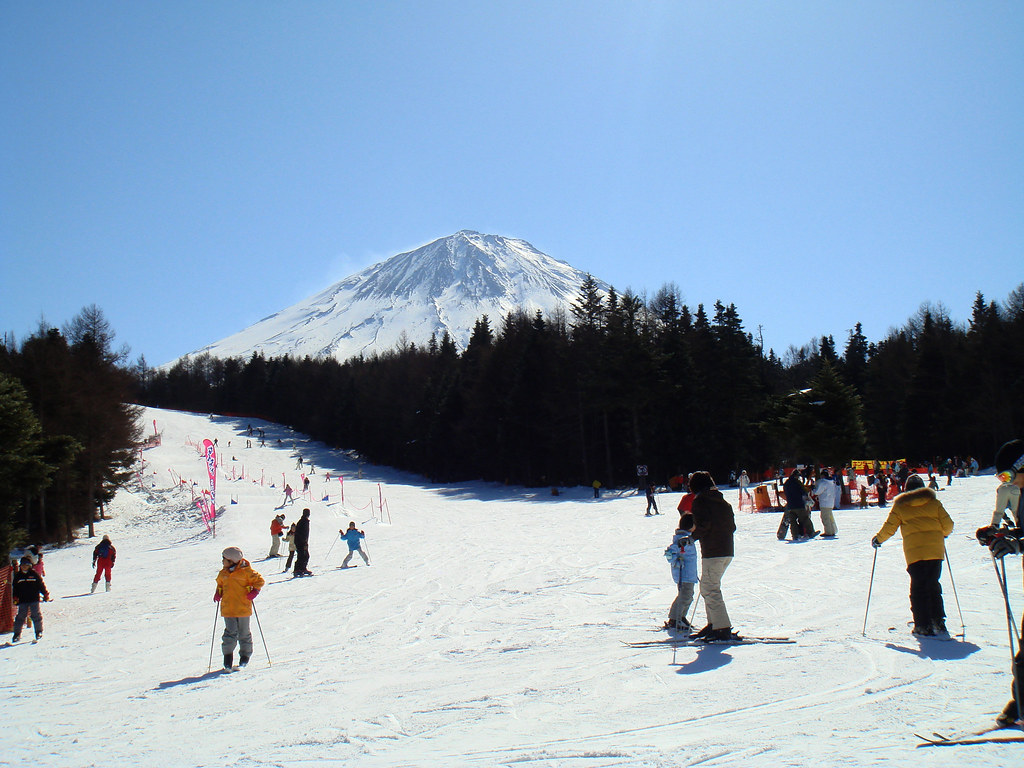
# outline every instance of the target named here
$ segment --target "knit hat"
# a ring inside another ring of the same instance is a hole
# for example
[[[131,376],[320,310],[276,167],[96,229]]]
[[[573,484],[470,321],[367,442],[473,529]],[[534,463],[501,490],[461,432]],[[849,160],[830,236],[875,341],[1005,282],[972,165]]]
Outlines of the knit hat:
[[[240,548],[236,547],[229,547],[223,550],[222,557],[236,563],[241,561],[243,558],[243,554]]]
[[[924,481],[920,476],[915,474],[908,478],[905,485],[905,490],[908,491],[924,487]]]
[[[997,473],[1005,471],[1012,471],[1017,472],[1024,471],[1024,441],[1016,439],[1005,443],[997,452],[995,462],[995,469]]]
[[[715,483],[710,473],[703,471],[697,471],[692,474],[689,481],[689,487],[691,492],[697,494],[714,487]]]

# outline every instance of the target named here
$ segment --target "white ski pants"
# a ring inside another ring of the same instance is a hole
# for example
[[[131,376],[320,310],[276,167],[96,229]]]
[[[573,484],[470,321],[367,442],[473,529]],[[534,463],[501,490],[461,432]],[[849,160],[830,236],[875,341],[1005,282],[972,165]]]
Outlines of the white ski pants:
[[[721,581],[725,571],[733,559],[732,557],[719,557],[717,558],[702,558],[702,568],[700,584],[700,593],[705,602],[708,622],[715,629],[722,629],[732,626],[721,590]]]
[[[350,549],[347,555],[343,560],[342,567],[346,567],[349,563],[355,553],[358,552],[361,556],[364,561],[368,566],[369,563],[368,558],[365,552],[361,548],[356,550],[352,550]]]

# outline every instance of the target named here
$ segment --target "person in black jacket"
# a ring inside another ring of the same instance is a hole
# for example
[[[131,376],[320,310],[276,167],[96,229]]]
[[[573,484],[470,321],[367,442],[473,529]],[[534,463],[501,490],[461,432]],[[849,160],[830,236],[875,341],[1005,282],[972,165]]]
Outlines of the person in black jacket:
[[[794,470],[782,486],[786,499],[786,507],[782,524],[780,525],[778,539],[785,540],[785,530],[788,523],[793,541],[816,537],[819,533],[814,531],[813,524],[807,506],[807,496],[801,474],[798,470]]]
[[[40,597],[47,601],[51,599],[41,576],[32,567],[32,563],[30,557],[24,556],[20,562],[19,569],[13,578],[13,598],[18,607],[13,630],[12,642],[18,642],[27,617],[31,612],[36,640],[41,638],[43,631],[42,617],[39,605]]]
[[[309,541],[310,519],[310,510],[306,507],[302,512],[301,518],[296,524],[294,541],[296,549],[296,558],[293,576],[310,576],[313,574],[307,569],[309,558]]]
[[[699,541],[701,549],[701,565],[700,594],[704,599],[709,624],[696,635],[708,640],[727,640],[732,638],[732,626],[721,589],[722,578],[734,555],[733,535],[736,529],[733,510],[715,485],[712,477],[707,471],[699,471],[692,474],[689,484],[690,491],[695,494],[691,509],[693,520],[692,538]]]

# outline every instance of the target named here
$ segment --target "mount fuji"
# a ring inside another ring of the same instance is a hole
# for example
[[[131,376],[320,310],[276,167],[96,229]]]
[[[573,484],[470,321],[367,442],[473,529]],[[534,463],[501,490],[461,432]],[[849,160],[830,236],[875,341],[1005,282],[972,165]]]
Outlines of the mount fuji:
[[[538,250],[523,240],[464,230],[372,266],[333,285],[314,296],[267,317],[241,331],[196,351],[193,355],[208,353],[216,358],[247,357],[257,351],[268,357],[334,357],[340,361],[362,354],[388,351],[403,343],[427,344],[433,334],[440,340],[446,331],[457,346],[464,349],[477,319],[486,314],[495,329],[507,313],[521,310],[531,316],[539,310],[546,316],[567,308],[576,298],[587,274]],[[597,280],[599,288],[607,292],[608,286]]]

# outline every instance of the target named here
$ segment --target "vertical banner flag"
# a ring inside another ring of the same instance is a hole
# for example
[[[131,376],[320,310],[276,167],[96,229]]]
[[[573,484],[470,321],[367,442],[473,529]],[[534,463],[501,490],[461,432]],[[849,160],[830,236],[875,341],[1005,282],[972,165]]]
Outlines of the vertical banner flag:
[[[213,522],[213,529],[215,534],[216,496],[216,477],[217,463],[216,448],[213,442],[208,439],[204,439],[203,444],[203,454],[206,461],[209,479],[208,520]]]

